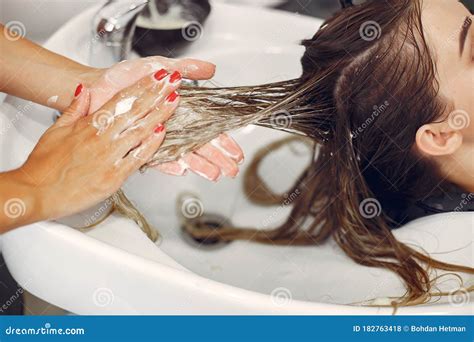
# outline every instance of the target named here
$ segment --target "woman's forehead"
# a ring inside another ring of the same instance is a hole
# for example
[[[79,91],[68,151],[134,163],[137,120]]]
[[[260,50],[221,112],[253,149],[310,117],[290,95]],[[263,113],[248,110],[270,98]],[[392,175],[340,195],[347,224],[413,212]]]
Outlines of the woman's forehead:
[[[466,63],[460,53],[460,45],[463,28],[466,24],[466,18],[472,15],[462,3],[456,0],[424,0],[422,14],[423,29],[427,42],[435,57],[436,63],[436,67],[441,87],[441,92],[450,97],[451,80],[466,71]],[[471,40],[468,36],[465,45],[470,44]],[[466,48],[466,54],[472,49]]]
[[[423,0],[422,19],[424,32],[435,51],[438,54],[450,52],[456,55],[459,49],[459,39],[466,17],[470,16],[470,13],[464,5],[458,0]]]

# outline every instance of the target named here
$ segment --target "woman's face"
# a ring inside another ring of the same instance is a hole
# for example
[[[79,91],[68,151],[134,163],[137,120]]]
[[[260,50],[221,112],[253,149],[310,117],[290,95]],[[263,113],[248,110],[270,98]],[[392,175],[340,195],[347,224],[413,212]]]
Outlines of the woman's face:
[[[460,2],[456,0],[425,0],[422,17],[424,29],[427,34],[428,40],[435,55],[441,94],[451,102],[453,110],[462,110],[467,112],[471,118],[470,137],[474,138],[474,99],[473,95],[474,77],[474,28],[472,24],[472,16],[467,8]]]
[[[422,16],[423,26],[428,43],[433,51],[437,69],[441,96],[448,101],[448,119],[440,129],[438,141],[432,140],[441,145],[450,143],[458,147],[446,155],[431,153],[442,165],[442,169],[450,174],[448,178],[460,178],[454,181],[474,192],[474,98],[473,94],[474,84],[474,26],[471,13],[462,3],[456,0],[424,0]],[[454,170],[457,163],[457,169],[463,169],[463,172]],[[448,141],[452,136],[458,140]],[[455,135],[450,135],[453,131]]]

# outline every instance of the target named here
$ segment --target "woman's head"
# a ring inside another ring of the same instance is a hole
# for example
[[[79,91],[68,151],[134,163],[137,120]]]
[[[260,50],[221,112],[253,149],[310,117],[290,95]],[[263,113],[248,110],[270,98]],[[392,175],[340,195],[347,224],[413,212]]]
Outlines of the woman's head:
[[[462,26],[466,27],[469,12],[458,2],[450,0],[449,12],[446,7],[447,1],[429,0],[423,2],[419,1],[398,0],[394,1],[375,1],[343,10],[327,21],[312,39],[304,41],[306,52],[302,59],[304,79],[311,79],[331,69],[332,73],[313,88],[311,101],[327,100],[335,106],[329,118],[332,123],[332,138],[328,148],[333,155],[341,154],[339,160],[347,160],[347,164],[359,165],[363,177],[373,194],[381,203],[387,214],[400,223],[404,223],[403,212],[414,203],[442,191],[452,183],[468,191],[474,187],[473,150],[474,125],[468,125],[472,111],[472,95],[473,70],[471,48],[472,41],[469,36],[461,58],[459,39],[465,36]],[[335,165],[335,169],[348,170],[347,165]],[[453,76],[458,80],[456,85]]]

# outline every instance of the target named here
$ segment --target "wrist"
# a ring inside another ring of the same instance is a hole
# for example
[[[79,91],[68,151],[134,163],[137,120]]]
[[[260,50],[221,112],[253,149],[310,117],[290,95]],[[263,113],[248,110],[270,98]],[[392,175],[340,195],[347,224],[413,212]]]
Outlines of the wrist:
[[[95,82],[102,76],[103,72],[104,69],[90,67],[88,66],[83,66],[77,75],[78,83],[82,83],[84,86],[89,88],[92,87]]]
[[[2,198],[2,210],[3,217],[2,221],[5,220],[7,227],[18,227],[47,219],[48,215],[46,211],[47,206],[44,205],[40,190],[31,182],[27,181],[27,177],[22,173],[21,168],[3,174],[2,178],[5,183],[6,191],[2,191],[1,200]]]
[[[75,91],[79,84],[81,84],[87,88],[91,88],[94,83],[99,79],[101,75],[102,69],[99,69],[83,65],[78,64],[68,70],[67,83],[63,85],[64,89],[61,95],[57,97],[57,102],[51,105],[50,106],[62,112],[70,105],[74,97]]]

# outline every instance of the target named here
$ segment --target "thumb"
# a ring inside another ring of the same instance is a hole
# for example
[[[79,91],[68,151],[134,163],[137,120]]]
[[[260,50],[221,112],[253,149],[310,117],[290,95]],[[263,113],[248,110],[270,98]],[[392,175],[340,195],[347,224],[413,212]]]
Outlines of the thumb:
[[[57,125],[64,126],[70,125],[77,121],[80,117],[86,116],[89,110],[90,102],[90,93],[88,89],[83,87],[81,83],[76,90],[76,94],[73,100],[68,108],[67,107],[57,121]]]

